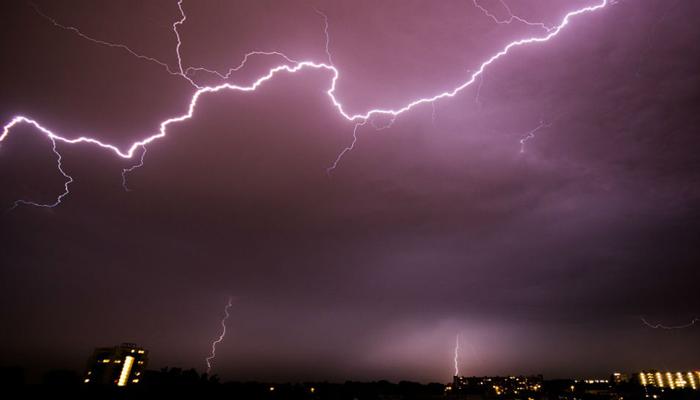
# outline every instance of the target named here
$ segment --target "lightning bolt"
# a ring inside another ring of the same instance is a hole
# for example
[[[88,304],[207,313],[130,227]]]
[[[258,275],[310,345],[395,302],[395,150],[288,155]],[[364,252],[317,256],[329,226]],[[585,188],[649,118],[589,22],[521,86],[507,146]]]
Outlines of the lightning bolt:
[[[140,158],[139,163],[136,164],[128,168],[123,169],[122,172],[122,185],[125,191],[132,191],[128,188],[127,181],[127,174],[132,172],[137,169],[143,166],[144,162],[145,154],[146,156],[147,149],[144,144],[144,146],[142,146],[143,151]]]
[[[298,64],[300,61],[295,60],[280,52],[274,51],[252,51],[245,54],[241,62],[237,66],[229,68],[224,74],[215,70],[202,67],[189,67],[185,69],[185,75],[191,75],[197,72],[205,72],[216,76],[222,80],[228,80],[234,72],[236,72],[244,68],[250,58],[254,56],[277,56],[285,60],[290,64]]]
[[[700,322],[700,318],[694,317],[689,323],[682,325],[671,326],[667,326],[660,324],[652,324],[648,322],[644,317],[640,317],[641,321],[648,327],[653,329],[657,329],[672,330],[689,328],[693,326],[697,323]]]
[[[101,44],[126,50],[136,57],[157,63],[165,68],[169,73],[183,77],[197,88],[190,98],[186,112],[166,119],[160,122],[158,130],[122,149],[114,145],[89,136],[70,137],[59,134],[45,127],[30,117],[23,115],[14,116],[3,128],[0,138],[0,144],[8,138],[13,127],[19,124],[31,125],[53,142],[54,153],[58,153],[56,143],[74,144],[83,143],[90,144],[112,152],[117,156],[126,159],[131,159],[137,150],[157,140],[166,137],[168,126],[191,119],[194,114],[198,101],[202,96],[225,91],[233,91],[245,93],[255,91],[266,82],[283,73],[292,74],[308,69],[325,71],[331,75],[330,84],[325,93],[341,118],[355,124],[353,132],[353,141],[351,145],[342,150],[329,170],[336,168],[343,155],[353,148],[356,142],[358,128],[374,117],[384,116],[392,120],[400,115],[421,105],[433,103],[437,100],[454,97],[476,81],[490,65],[508,54],[515,48],[547,42],[555,37],[567,26],[573,18],[605,8],[611,0],[599,0],[595,4],[567,12],[559,24],[546,30],[546,34],[519,39],[509,43],[482,62],[469,78],[450,90],[412,100],[397,109],[381,108],[371,108],[364,112],[353,114],[346,111],[342,103],[335,95],[337,82],[341,71],[331,64],[308,61],[293,61],[287,57],[288,64],[281,64],[270,69],[250,85],[243,85],[224,83],[212,86],[199,86],[189,78],[184,68],[180,54],[181,40],[177,28],[185,22],[186,16],[182,7],[182,0],[178,0],[178,5],[182,18],[172,24],[178,42],[176,48],[179,71],[173,71],[167,64],[135,52],[126,46],[97,40],[81,33],[77,28],[70,27],[53,22],[58,26],[70,30],[87,39]],[[60,153],[59,156],[59,169],[66,178],[66,191],[60,195],[54,204],[38,204],[28,201],[21,201],[15,204],[24,204],[54,207],[68,194],[68,185],[73,182],[72,178],[60,169]],[[253,52],[249,55],[266,53]]]
[[[210,374],[212,367],[211,362],[215,359],[216,355],[216,345],[222,342],[226,334],[226,320],[230,317],[229,310],[232,305],[232,299],[233,298],[229,297],[228,302],[224,309],[225,315],[221,321],[222,332],[218,338],[212,342],[211,347],[211,352],[210,356],[205,359],[207,366],[206,373]]]
[[[540,121],[540,124],[536,127],[525,134],[525,136],[520,139],[520,153],[524,153],[525,151],[525,143],[529,140],[534,139],[536,133],[541,130],[544,129],[551,127],[553,125],[550,123],[545,123],[544,121]]]
[[[454,352],[454,370],[455,368],[454,376],[459,376],[459,352],[460,348],[459,341],[459,335],[460,334],[456,335],[456,340]]]
[[[346,147],[339,153],[337,157],[333,163],[326,171],[329,176],[337,166],[341,160],[344,155],[348,152],[354,149],[358,138],[357,136],[358,128],[366,124],[368,120],[362,120],[359,122],[355,123],[352,136],[352,141],[350,145]]]
[[[479,84],[478,84],[475,96],[474,101],[478,106],[481,106],[482,104],[480,100],[480,95],[481,91],[484,81],[485,73],[482,73],[480,76]]]
[[[13,205],[13,206],[8,209],[8,211],[12,211],[21,204],[47,208],[52,208],[58,205],[62,202],[63,198],[69,194],[69,185],[75,180],[64,171],[62,164],[62,156],[58,151],[56,142],[57,141],[50,137],[49,138],[52,144],[52,152],[56,155],[57,165],[57,169],[63,176],[66,180],[64,183],[64,191],[56,199],[53,203],[38,203],[33,201],[23,200],[16,200]]]
[[[192,85],[198,89],[202,88],[194,82],[185,72],[183,68],[182,55],[181,57],[180,49],[182,45],[182,41],[178,30],[178,26],[183,25],[187,18],[182,6],[183,0],[178,0],[177,6],[182,18],[176,21],[172,24],[172,29],[175,35],[177,43],[175,49],[179,70],[179,75],[180,75],[189,81]]]
[[[332,56],[330,50],[330,41],[329,28],[328,15],[318,9],[314,9],[316,13],[320,15],[323,18],[324,22],[325,47],[325,52],[327,56],[328,63],[333,66]]]
[[[186,21],[186,15],[182,6],[183,0],[179,0],[177,5],[181,18],[172,24],[172,29],[176,38],[176,47],[175,51],[178,62],[178,70],[175,70],[167,63],[154,57],[139,53],[125,44],[108,41],[93,37],[83,32],[76,27],[64,25],[52,17],[46,14],[42,11],[34,3],[30,2],[31,7],[38,15],[47,20],[54,26],[73,33],[80,37],[93,43],[109,47],[123,50],[136,58],[153,63],[163,68],[171,75],[183,78],[196,88],[201,88],[189,77],[199,72],[204,72],[215,75],[223,80],[229,79],[232,73],[236,72],[244,68],[250,58],[254,56],[277,56],[282,58],[291,63],[297,63],[297,61],[278,51],[261,51],[257,50],[246,53],[243,57],[241,62],[235,67],[230,68],[226,73],[222,73],[215,70],[203,67],[188,67],[183,70],[182,58],[180,52],[182,41],[177,27],[181,25]]]
[[[181,74],[177,71],[175,71],[166,63],[153,57],[142,54],[135,51],[125,44],[111,42],[95,38],[84,33],[79,29],[77,27],[69,26],[62,24],[55,19],[42,12],[33,2],[29,2],[30,5],[37,14],[50,22],[54,26],[64,30],[69,31],[84,39],[97,44],[113,48],[117,48],[125,51],[136,58],[154,63],[165,69],[170,75],[178,76]]]
[[[510,24],[515,21],[519,22],[526,25],[540,28],[548,32],[549,32],[556,28],[548,26],[543,23],[535,22],[531,22],[514,14],[513,13],[510,7],[506,4],[504,0],[499,0],[499,2],[504,9],[508,12],[510,18],[503,20],[497,17],[487,9],[479,4],[477,0],[473,0],[473,4],[487,16],[493,20],[496,23],[500,25],[505,24]]]

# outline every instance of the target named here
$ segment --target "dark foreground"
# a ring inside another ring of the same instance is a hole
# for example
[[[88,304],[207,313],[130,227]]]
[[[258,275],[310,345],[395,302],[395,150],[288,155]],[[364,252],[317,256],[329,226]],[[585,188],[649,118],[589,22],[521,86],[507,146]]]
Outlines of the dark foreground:
[[[583,385],[581,381],[569,380],[544,380],[540,390],[527,392],[498,394],[488,389],[467,389],[457,393],[447,385],[436,383],[424,384],[406,381],[392,383],[387,381],[334,383],[322,382],[289,383],[233,382],[221,383],[217,377],[198,374],[195,370],[167,369],[145,372],[142,382],[124,387],[84,384],[77,373],[70,371],[53,371],[43,376],[42,384],[26,384],[21,369],[1,368],[0,381],[6,392],[17,393],[13,398],[24,398],[32,396],[101,399],[114,399],[182,397],[197,399],[241,399],[280,400],[284,399],[303,400],[429,400],[433,399],[452,400],[610,400],[700,400],[700,391],[687,389],[683,390],[661,390],[633,384],[611,385]]]

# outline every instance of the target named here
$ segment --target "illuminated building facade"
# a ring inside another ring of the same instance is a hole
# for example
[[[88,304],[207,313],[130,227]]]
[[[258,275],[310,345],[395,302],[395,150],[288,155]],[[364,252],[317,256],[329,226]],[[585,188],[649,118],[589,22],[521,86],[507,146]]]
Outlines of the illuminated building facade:
[[[89,384],[97,384],[123,386],[136,384],[141,380],[142,374],[147,365],[148,355],[148,351],[132,343],[123,343],[115,347],[96,348],[93,353],[88,362],[88,368],[84,378],[84,383]]]
[[[636,378],[641,385],[645,387],[651,387],[669,389],[685,389],[700,390],[700,371],[672,372],[663,372],[652,370],[647,371],[642,371],[636,374]]]

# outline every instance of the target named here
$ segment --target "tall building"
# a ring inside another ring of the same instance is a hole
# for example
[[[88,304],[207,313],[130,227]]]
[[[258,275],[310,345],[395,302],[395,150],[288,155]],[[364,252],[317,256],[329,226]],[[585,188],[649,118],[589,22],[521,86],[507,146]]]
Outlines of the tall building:
[[[132,343],[123,343],[120,345],[112,347],[96,348],[88,361],[87,370],[84,379],[84,383],[89,384],[96,384],[125,386],[138,383],[147,364],[148,358],[148,351]]]

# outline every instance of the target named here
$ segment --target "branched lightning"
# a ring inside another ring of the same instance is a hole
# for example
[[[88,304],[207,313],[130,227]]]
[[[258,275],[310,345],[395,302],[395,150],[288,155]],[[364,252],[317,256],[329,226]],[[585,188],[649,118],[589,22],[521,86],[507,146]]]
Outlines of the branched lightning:
[[[250,58],[254,56],[277,56],[292,64],[296,64],[299,62],[289,57],[283,53],[275,51],[252,51],[245,54],[241,62],[235,67],[231,67],[224,74],[215,70],[202,67],[189,67],[185,69],[185,75],[189,76],[197,72],[205,72],[216,76],[222,80],[228,80],[231,76],[231,74],[244,68]]]
[[[500,19],[495,15],[487,9],[479,4],[477,0],[473,0],[473,4],[479,9],[487,16],[495,22],[500,25],[505,24],[510,24],[515,21],[519,22],[525,25],[537,27],[549,32],[556,28],[551,27],[539,22],[531,22],[514,14],[513,13],[510,7],[506,4],[504,0],[499,0],[499,2],[504,9],[508,12],[509,18],[504,20]]]
[[[222,332],[218,338],[212,342],[211,348],[211,352],[210,356],[205,359],[207,366],[206,373],[210,374],[212,367],[211,362],[215,359],[216,355],[216,348],[217,344],[221,343],[225,337],[226,333],[226,320],[230,317],[229,310],[232,305],[232,299],[233,298],[229,297],[228,302],[224,309],[225,315],[221,321]]]
[[[191,85],[198,89],[201,86],[197,84],[189,77],[198,72],[205,72],[215,75],[223,80],[229,79],[232,73],[240,70],[245,67],[249,59],[254,56],[270,56],[274,55],[280,57],[293,64],[298,62],[297,61],[278,51],[250,51],[244,55],[241,62],[235,67],[230,68],[226,73],[222,73],[215,70],[203,67],[188,67],[183,69],[182,58],[180,52],[182,43],[178,29],[186,20],[186,15],[182,6],[183,0],[179,0],[177,5],[181,18],[172,24],[172,29],[176,38],[176,53],[178,64],[178,69],[174,70],[169,64],[154,57],[137,52],[125,44],[112,42],[93,37],[83,32],[76,27],[64,25],[51,16],[49,16],[39,9],[34,3],[30,3],[34,11],[43,18],[47,20],[53,25],[64,30],[72,32],[78,36],[93,43],[113,48],[121,49],[135,57],[158,65],[166,70],[168,74],[186,79]]]
[[[657,329],[672,330],[689,328],[695,325],[700,322],[700,318],[696,317],[692,319],[689,323],[681,325],[669,326],[664,325],[660,324],[654,324],[650,323],[644,318],[640,316],[641,321],[648,327],[653,329]]]
[[[75,27],[62,24],[55,19],[47,15],[38,8],[33,2],[29,3],[35,12],[43,18],[47,20],[56,27],[69,31],[84,39],[97,44],[113,48],[122,49],[134,57],[157,64],[163,68],[170,74],[176,76],[180,75],[179,71],[175,71],[166,63],[153,57],[142,54],[135,51],[125,44],[111,42],[95,38],[84,33],[82,31]]]
[[[54,143],[54,153],[58,154],[60,167],[60,156],[56,149],[56,142],[68,144],[86,143],[105,149],[124,159],[132,159],[137,149],[165,137],[169,126],[191,119],[194,114],[198,101],[202,96],[224,91],[253,92],[276,76],[282,74],[293,74],[303,70],[321,70],[331,74],[330,83],[326,93],[332,105],[342,118],[354,124],[352,144],[341,151],[329,171],[333,170],[338,164],[343,155],[353,148],[356,142],[358,128],[374,117],[385,116],[391,121],[400,115],[421,105],[433,103],[438,100],[453,97],[474,83],[490,65],[511,52],[515,48],[546,42],[555,37],[569,24],[572,18],[605,8],[611,0],[598,0],[595,4],[577,9],[566,14],[558,25],[546,28],[542,35],[528,37],[512,41],[482,62],[469,78],[450,90],[412,100],[397,108],[371,108],[366,111],[354,114],[346,111],[342,102],[337,98],[335,93],[340,71],[331,63],[322,63],[311,61],[296,61],[281,53],[252,52],[246,55],[242,63],[238,68],[242,68],[248,58],[253,55],[274,55],[283,57],[287,63],[273,67],[249,85],[240,85],[227,82],[212,86],[198,86],[187,74],[204,68],[184,68],[180,54],[181,40],[177,28],[185,22],[186,16],[182,7],[182,0],[178,0],[178,5],[182,18],[173,23],[173,30],[177,39],[176,51],[179,69],[175,71],[166,64],[154,58],[134,52],[127,46],[94,39],[82,33],[76,28],[62,25],[45,15],[41,15],[53,22],[56,26],[72,31],[84,38],[103,45],[124,49],[136,57],[157,63],[166,69],[170,74],[185,77],[196,89],[191,96],[186,112],[166,119],[160,122],[158,130],[124,148],[105,142],[90,136],[69,137],[59,134],[45,127],[30,117],[23,115],[14,116],[4,127],[0,139],[0,144],[8,137],[13,127],[19,124],[30,124]],[[61,170],[62,174],[68,179],[65,185],[66,191],[58,197],[55,203],[41,206],[52,207],[59,204],[68,192],[67,187],[74,180]],[[19,204],[38,204],[22,200]],[[226,74],[220,74],[221,77],[228,78],[231,70]],[[519,18],[512,18],[521,22]]]
[[[183,68],[182,55],[181,57],[180,49],[182,45],[182,41],[178,30],[178,26],[183,25],[187,18],[182,6],[183,0],[178,0],[177,6],[182,18],[176,21],[172,24],[172,29],[174,33],[176,38],[176,42],[175,53],[176,53],[179,71],[179,75],[180,75],[189,81],[192,85],[198,89],[202,88],[185,74],[185,70]]]
[[[66,180],[64,182],[64,190],[56,199],[53,203],[38,203],[33,201],[23,200],[16,200],[13,205],[8,211],[13,210],[21,204],[34,206],[39,207],[52,208],[58,205],[62,202],[63,198],[69,194],[69,185],[75,180],[64,171],[62,164],[62,157],[57,148],[56,139],[49,137],[52,144],[52,152],[56,155],[57,165],[57,169],[63,176]]]
[[[144,146],[142,146],[143,150],[140,159],[138,163],[128,168],[123,169],[122,172],[122,185],[125,191],[132,191],[128,188],[127,181],[127,174],[132,172],[137,169],[143,166],[144,162],[145,154],[146,156],[147,149],[144,144]]]

